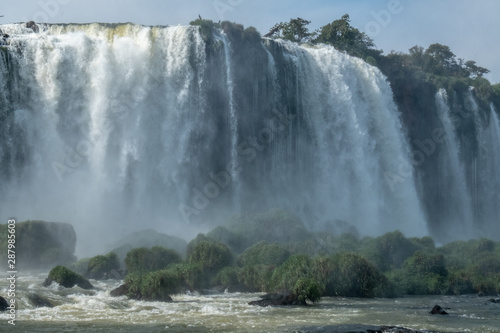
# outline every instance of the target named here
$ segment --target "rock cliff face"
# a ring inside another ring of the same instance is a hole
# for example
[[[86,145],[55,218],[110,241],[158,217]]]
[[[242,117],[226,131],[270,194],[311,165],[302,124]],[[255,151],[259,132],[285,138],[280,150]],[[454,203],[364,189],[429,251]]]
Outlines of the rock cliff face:
[[[64,265],[70,264],[77,259],[74,255],[76,243],[76,235],[72,225],[65,223],[60,223],[40,221],[27,221],[16,224],[15,232],[16,238],[15,248],[16,254],[16,268],[26,270],[44,269],[52,267],[59,264]],[[7,237],[8,229],[6,224],[0,226],[0,248],[7,249]],[[1,255],[1,265],[7,265],[7,252],[2,250]]]

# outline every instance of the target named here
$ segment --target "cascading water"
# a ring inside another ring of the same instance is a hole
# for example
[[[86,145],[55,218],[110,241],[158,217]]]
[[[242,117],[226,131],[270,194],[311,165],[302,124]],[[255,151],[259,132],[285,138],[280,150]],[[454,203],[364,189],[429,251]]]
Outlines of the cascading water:
[[[454,228],[447,233],[452,233],[456,236],[449,235],[443,238],[462,238],[467,239],[474,231],[473,217],[470,194],[465,177],[465,170],[460,155],[460,149],[450,114],[450,109],[448,103],[448,97],[445,89],[440,89],[436,95],[436,101],[439,117],[442,123],[444,132],[444,148],[439,157],[439,162],[440,176],[438,179],[444,201],[441,205],[440,209],[445,211],[442,216],[446,216],[449,221],[443,225],[453,224]],[[441,231],[445,233],[446,229]]]
[[[240,40],[221,30],[208,37],[196,27],[146,27],[128,24],[120,25],[89,24],[85,25],[48,25],[37,35],[19,25],[3,25],[2,30],[12,36],[10,45],[2,47],[0,61],[1,111],[0,115],[1,189],[0,214],[3,219],[17,214],[18,219],[41,219],[73,222],[80,240],[111,232],[117,238],[133,230],[154,227],[161,231],[185,236],[221,223],[233,213],[260,211],[277,206],[297,213],[310,227],[319,229],[325,221],[343,220],[356,227],[363,234],[376,234],[399,229],[408,235],[421,236],[427,234],[426,220],[411,168],[393,185],[385,175],[409,163],[410,152],[389,85],[377,69],[326,46],[311,47],[273,40]],[[450,173],[447,181],[457,189],[452,201],[468,217],[467,191],[458,156],[458,147],[448,120],[447,156],[443,162]],[[498,134],[498,126],[489,125],[484,139]],[[90,243],[79,242],[79,253]]]

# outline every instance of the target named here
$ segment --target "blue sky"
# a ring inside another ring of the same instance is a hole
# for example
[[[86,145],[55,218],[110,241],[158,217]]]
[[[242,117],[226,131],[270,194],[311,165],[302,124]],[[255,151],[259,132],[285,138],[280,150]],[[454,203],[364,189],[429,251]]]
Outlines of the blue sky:
[[[235,21],[246,26],[254,26],[264,35],[275,23],[299,17],[312,21],[310,29],[316,29],[340,17],[347,12],[350,16],[352,25],[365,32],[374,39],[376,45],[387,54],[392,50],[406,51],[414,45],[426,46],[438,42],[449,46],[458,57],[468,60],[476,60],[478,64],[491,70],[492,74],[485,76],[493,82],[500,82],[500,18],[500,1],[494,0],[331,0],[311,0],[307,1],[287,0],[264,1],[260,0],[0,0],[0,15],[4,15],[0,22],[4,23],[31,20],[55,23],[114,22],[131,22],[149,25],[185,25],[198,16],[216,21],[221,20]]]

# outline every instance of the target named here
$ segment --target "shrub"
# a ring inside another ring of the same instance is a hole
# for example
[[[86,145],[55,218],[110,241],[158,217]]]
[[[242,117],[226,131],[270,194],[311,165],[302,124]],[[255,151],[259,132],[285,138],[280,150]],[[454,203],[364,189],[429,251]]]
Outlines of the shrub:
[[[240,268],[232,266],[233,267],[226,267],[219,271],[214,280],[212,283],[214,285],[219,285],[227,287],[230,286],[238,285],[239,283],[239,276]]]
[[[449,292],[450,287],[447,281],[448,272],[444,263],[444,256],[437,254],[428,254],[418,251],[410,258],[405,261],[403,269],[395,272],[391,276],[391,280],[397,287],[399,291],[405,294],[419,295],[432,294],[443,294]]]
[[[142,299],[148,300],[161,301],[168,300],[171,294],[178,293],[180,290],[181,282],[178,276],[171,271],[167,270],[158,270],[160,271],[150,272],[145,274],[141,281],[140,288]]]
[[[312,260],[309,256],[303,255],[293,255],[286,260],[283,264],[275,269],[272,275],[271,280],[271,286],[273,290],[279,291],[285,293],[289,293],[293,292],[294,287],[298,280],[302,278],[308,278],[313,277],[312,266]]]
[[[157,246],[150,249],[142,248],[134,249],[127,253],[125,260],[125,263],[129,272],[145,272],[161,270],[174,263],[178,263],[182,261],[180,254],[173,250]]]
[[[210,241],[200,241],[192,247],[188,247],[187,259],[189,263],[200,265],[204,273],[216,274],[221,269],[232,264],[233,260],[232,255],[227,246],[221,243]]]
[[[241,266],[250,265],[265,265],[278,266],[287,260],[290,255],[288,251],[281,246],[277,244],[272,244],[262,241],[245,250],[241,255],[238,260],[238,261]]]
[[[314,278],[300,278],[296,283],[293,289],[294,293],[301,302],[305,302],[307,298],[314,303],[315,302],[319,301],[324,291],[324,286]]]
[[[250,290],[266,292],[271,291],[270,283],[272,278],[273,270],[274,266],[257,265],[252,266],[245,266],[240,269],[238,273],[238,281],[243,285]]]
[[[363,252],[366,256],[369,259],[376,264],[377,268],[383,271],[395,268],[400,268],[404,261],[411,256],[419,248],[416,244],[408,239],[399,231],[396,231],[387,233],[377,238],[366,244]]]
[[[96,279],[102,279],[105,273],[115,269],[119,269],[120,265],[118,258],[115,252],[111,252],[106,255],[99,255],[94,257],[89,260],[86,274],[89,278]]]
[[[390,294],[390,286],[385,276],[380,273],[375,266],[359,255],[352,253],[341,253],[330,256],[317,258],[314,262],[314,274],[325,287],[325,296],[332,296],[363,297],[373,297],[378,295],[385,296]]]

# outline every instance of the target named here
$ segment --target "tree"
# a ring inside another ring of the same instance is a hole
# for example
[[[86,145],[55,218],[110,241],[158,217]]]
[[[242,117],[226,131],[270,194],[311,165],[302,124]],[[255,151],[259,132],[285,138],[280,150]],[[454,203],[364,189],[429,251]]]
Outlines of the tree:
[[[372,39],[370,38],[364,33],[355,28],[350,25],[350,19],[348,14],[344,14],[339,20],[336,20],[320,28],[318,37],[313,41],[316,43],[322,43],[332,45],[338,50],[345,51],[349,54],[363,58],[370,56],[377,58],[382,52],[374,49],[375,45]]]
[[[305,42],[309,42],[315,34],[310,32],[307,26],[312,22],[301,18],[297,18],[295,19],[290,19],[289,23],[281,22],[275,25],[265,37],[281,38],[287,40],[299,43]]]
[[[426,71],[434,73],[438,75],[447,75],[451,74],[461,68],[456,61],[455,55],[448,46],[436,43],[429,46],[425,53],[425,64],[424,66]]]
[[[465,68],[468,72],[470,77],[475,78],[479,78],[486,74],[490,72],[488,69],[478,66],[477,66],[475,61],[470,60],[466,62],[465,63]]]

